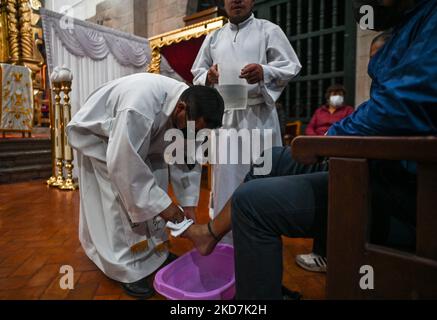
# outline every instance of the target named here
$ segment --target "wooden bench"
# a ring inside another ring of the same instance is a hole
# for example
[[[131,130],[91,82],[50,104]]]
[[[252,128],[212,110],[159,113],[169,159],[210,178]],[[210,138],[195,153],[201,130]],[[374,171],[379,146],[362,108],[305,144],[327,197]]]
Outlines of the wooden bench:
[[[437,298],[437,137],[297,137],[292,144],[293,156],[297,161],[307,164],[315,163],[320,157],[330,157],[329,186],[327,299],[422,299]],[[416,249],[414,253],[406,252],[372,244],[369,239],[370,196],[369,189],[369,159],[394,160],[409,160],[418,162],[417,177],[417,200]],[[366,265],[372,266],[374,273],[374,290],[361,290],[360,280],[363,276],[360,272],[360,268]]]

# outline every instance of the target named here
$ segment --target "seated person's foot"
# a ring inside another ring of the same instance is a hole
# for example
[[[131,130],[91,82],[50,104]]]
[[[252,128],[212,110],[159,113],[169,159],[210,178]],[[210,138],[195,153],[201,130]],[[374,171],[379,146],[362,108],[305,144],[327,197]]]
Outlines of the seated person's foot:
[[[302,299],[302,295],[298,292],[290,290],[287,288],[283,286],[282,285],[282,290],[283,300],[300,300]]]
[[[211,254],[215,248],[218,242],[212,235],[209,231],[208,225],[192,225],[183,235],[183,237],[188,239],[193,242],[195,247],[201,255],[206,256]]]
[[[125,292],[129,295],[136,298],[143,299],[147,299],[152,297],[155,293],[153,287],[149,284],[148,280],[148,276],[136,282],[130,283],[121,283],[121,285]]]
[[[327,269],[327,261],[326,257],[323,257],[314,253],[309,253],[311,254],[303,255],[298,255],[296,258],[296,263],[301,267],[306,270],[313,272],[315,272],[326,273]]]

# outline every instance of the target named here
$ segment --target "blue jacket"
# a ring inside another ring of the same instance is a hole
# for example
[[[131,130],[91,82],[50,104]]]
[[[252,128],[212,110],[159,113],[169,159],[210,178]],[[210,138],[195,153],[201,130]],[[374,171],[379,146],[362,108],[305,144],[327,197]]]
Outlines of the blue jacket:
[[[350,116],[342,121],[337,123],[328,131],[328,135],[334,135],[345,136],[349,135],[360,136],[399,136],[422,135],[437,135],[437,0],[420,0],[414,9],[409,12],[405,21],[395,28],[393,36],[371,61],[369,65],[369,74],[373,80],[370,96],[370,100],[364,103]]]

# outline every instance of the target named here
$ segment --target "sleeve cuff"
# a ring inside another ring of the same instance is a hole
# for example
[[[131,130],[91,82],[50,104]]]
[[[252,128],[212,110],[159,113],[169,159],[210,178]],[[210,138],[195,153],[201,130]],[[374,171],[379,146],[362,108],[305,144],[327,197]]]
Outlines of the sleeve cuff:
[[[182,207],[197,207],[198,205],[199,198],[197,197],[188,196],[186,197],[180,197],[182,198],[178,199],[179,203]]]
[[[198,85],[207,86],[206,82],[208,73],[208,71],[205,71],[202,75],[197,78],[195,82],[194,80],[194,85]]]
[[[261,65],[263,69],[264,79],[264,83],[267,83],[265,84],[272,82],[273,78],[272,72],[271,72],[270,68],[266,65]]]
[[[169,207],[173,202],[168,195],[165,195],[158,201],[153,205],[150,208],[147,212],[139,213],[138,214],[134,213],[131,214],[131,219],[133,223],[142,223],[149,220],[154,218],[157,216]]]

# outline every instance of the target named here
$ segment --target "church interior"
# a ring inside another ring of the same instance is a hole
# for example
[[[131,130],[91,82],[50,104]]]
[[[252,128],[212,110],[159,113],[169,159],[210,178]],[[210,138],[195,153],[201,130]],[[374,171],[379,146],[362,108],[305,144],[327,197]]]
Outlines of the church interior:
[[[68,143],[67,125],[92,93],[106,82],[128,75],[144,72],[163,75],[191,85],[194,79],[191,69],[206,37],[228,23],[223,1],[127,0],[57,1],[51,0],[2,0],[0,7],[0,79],[1,83],[0,126],[0,300],[136,300],[125,292],[118,282],[105,275],[87,255],[79,239],[80,188],[77,154]],[[334,138],[326,145],[320,138],[306,141],[304,134],[316,107],[324,103],[326,89],[340,82],[347,90],[346,103],[355,106],[368,98],[371,80],[367,75],[368,49],[375,34],[358,29],[348,12],[349,1],[340,0],[287,1],[256,1],[254,15],[277,23],[287,34],[303,65],[301,74],[290,82],[276,104],[278,111],[284,145],[293,145],[297,159],[307,163],[322,157],[334,157],[330,164],[329,210],[338,214],[329,221],[328,254],[331,268],[325,273],[310,272],[300,267],[295,261],[297,255],[311,252],[314,240],[283,237],[283,286],[305,300],[348,299],[416,299],[437,297],[437,251],[435,206],[437,197],[437,176],[436,139],[408,138],[384,139]],[[400,246],[386,247],[369,242],[365,226],[369,222],[370,202],[368,160],[380,157],[396,160],[407,156],[421,162],[418,193],[418,225],[413,236],[417,237],[416,247],[411,250]],[[211,166],[204,165],[201,174],[201,188],[196,223],[207,224],[210,220],[210,193],[213,186]],[[362,265],[378,266],[383,275],[377,274],[377,290],[359,290],[348,283],[359,283],[362,274],[354,270]],[[155,251],[168,250],[179,258],[195,248],[188,239],[171,237]],[[72,290],[61,285],[65,278],[64,266],[74,270]],[[165,296],[157,292],[149,300],[166,300]],[[176,201],[174,192],[170,187],[169,196]],[[152,286],[155,273],[147,279]],[[350,207],[358,214],[350,216]],[[307,54],[311,50],[321,53]]]

